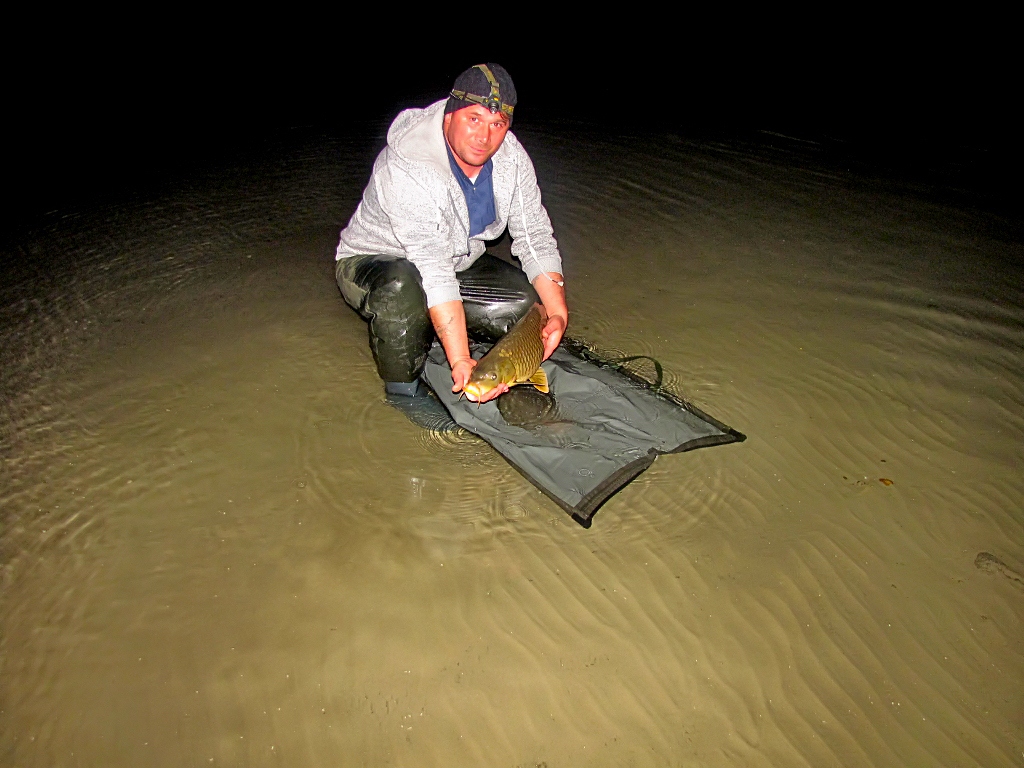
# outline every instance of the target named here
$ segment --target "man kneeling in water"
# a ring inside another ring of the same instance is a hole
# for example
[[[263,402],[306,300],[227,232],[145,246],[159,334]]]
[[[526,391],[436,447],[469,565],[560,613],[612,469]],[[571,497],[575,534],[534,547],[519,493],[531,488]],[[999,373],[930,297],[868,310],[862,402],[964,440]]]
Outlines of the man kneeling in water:
[[[544,306],[548,319],[543,328],[544,360],[552,354],[563,336],[568,318],[560,256],[529,155],[509,130],[517,97],[510,75],[498,64],[479,64],[459,75],[448,98],[421,109],[404,110],[394,120],[360,203],[341,235],[336,255],[336,278],[345,301],[368,320],[371,350],[390,402],[401,407],[429,394],[419,378],[436,332],[452,370],[452,392],[462,392],[477,362],[470,356],[469,337],[492,342],[501,336],[538,301]],[[507,229],[512,240],[511,251],[521,264],[521,270],[485,252],[485,241],[497,240]],[[480,399],[490,400],[508,389],[503,385]]]

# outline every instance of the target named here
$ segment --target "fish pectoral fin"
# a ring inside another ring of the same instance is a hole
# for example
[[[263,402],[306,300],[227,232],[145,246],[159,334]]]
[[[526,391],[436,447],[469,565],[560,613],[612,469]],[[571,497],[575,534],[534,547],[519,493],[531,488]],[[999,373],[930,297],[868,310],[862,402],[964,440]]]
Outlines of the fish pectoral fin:
[[[528,379],[526,383],[530,383],[543,393],[549,393],[549,386],[546,374],[542,368],[538,368],[536,372]]]

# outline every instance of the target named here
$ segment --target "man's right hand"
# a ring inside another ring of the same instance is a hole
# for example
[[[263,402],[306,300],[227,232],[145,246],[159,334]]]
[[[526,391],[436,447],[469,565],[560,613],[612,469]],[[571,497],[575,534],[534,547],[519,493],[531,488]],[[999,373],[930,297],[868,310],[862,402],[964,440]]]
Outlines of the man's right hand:
[[[473,370],[476,366],[478,361],[470,358],[456,361],[456,364],[452,367],[453,393],[462,391],[468,382]],[[471,401],[479,403],[487,402],[496,398],[509,390],[509,386],[505,384],[499,384],[478,399],[467,393],[466,397]]]
[[[453,383],[452,392],[454,393],[462,391],[469,380],[473,370],[477,366],[477,361],[470,357],[466,358],[458,359],[452,365],[452,377]]]
[[[464,308],[461,300],[440,303],[429,309],[430,318],[452,370],[453,393],[462,391],[468,382],[476,362],[470,355]]]

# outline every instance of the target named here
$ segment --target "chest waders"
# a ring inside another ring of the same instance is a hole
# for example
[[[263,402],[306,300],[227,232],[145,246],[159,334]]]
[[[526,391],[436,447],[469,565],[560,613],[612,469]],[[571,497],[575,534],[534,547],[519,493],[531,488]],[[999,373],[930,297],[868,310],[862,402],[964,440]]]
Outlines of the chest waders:
[[[368,322],[370,348],[381,379],[387,383],[415,382],[422,371],[435,336],[428,312],[419,272],[411,262],[397,256],[359,255],[340,259],[336,266],[336,278],[344,300]],[[469,269],[457,274],[466,317],[467,330],[471,338],[483,342],[495,342],[540,299],[520,269],[485,252]]]

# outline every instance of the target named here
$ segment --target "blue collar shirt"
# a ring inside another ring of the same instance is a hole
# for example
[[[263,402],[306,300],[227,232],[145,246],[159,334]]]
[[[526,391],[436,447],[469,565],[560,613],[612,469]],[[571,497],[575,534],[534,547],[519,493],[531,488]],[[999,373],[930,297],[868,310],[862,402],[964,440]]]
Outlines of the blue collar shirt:
[[[450,148],[445,141],[451,168],[454,175],[465,196],[469,215],[470,225],[469,236],[472,237],[480,233],[497,219],[494,198],[492,178],[493,161],[489,159],[481,169],[475,181],[469,179],[457,163]]]

